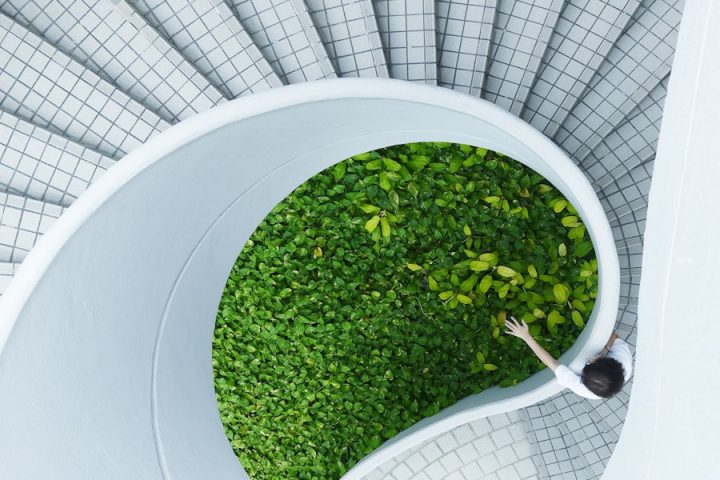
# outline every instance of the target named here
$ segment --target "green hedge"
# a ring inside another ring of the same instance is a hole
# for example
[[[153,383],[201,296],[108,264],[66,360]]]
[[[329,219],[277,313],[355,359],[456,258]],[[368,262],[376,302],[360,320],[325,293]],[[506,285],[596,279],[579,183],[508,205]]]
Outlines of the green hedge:
[[[233,268],[219,308],[213,350],[216,391],[222,419],[233,448],[252,479],[336,479],[385,440],[464,397],[495,385],[512,386],[542,367],[520,340],[502,334],[503,319],[511,314],[530,322],[533,335],[556,357],[572,345],[592,310],[597,288],[597,263],[585,228],[571,204],[538,174],[508,157],[481,148],[445,143],[422,143],[397,146],[355,156],[311,178],[275,207],[252,235]]]

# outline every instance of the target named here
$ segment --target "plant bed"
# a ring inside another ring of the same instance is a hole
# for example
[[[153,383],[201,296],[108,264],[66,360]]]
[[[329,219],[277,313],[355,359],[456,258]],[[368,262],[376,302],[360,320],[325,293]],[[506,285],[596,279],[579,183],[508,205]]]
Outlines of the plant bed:
[[[520,340],[502,334],[504,318],[511,314],[528,322],[535,337],[556,357],[572,345],[592,310],[597,289],[597,262],[583,223],[567,200],[538,174],[506,156],[480,148],[446,143],[420,143],[392,147],[352,157],[314,176],[277,205],[251,236],[232,270],[219,309],[213,346],[213,364],[219,409],[230,443],[252,479],[338,479],[353,465],[392,436],[462,398],[495,385],[512,386],[540,369],[541,365]]]

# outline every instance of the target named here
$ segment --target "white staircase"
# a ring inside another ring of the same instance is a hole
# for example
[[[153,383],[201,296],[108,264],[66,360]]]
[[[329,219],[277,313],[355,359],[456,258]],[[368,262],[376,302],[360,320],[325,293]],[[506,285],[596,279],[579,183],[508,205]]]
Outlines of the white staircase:
[[[648,193],[663,109],[684,0],[0,0],[0,295],[35,242],[93,181],[130,151],[173,124],[239,96],[287,85],[336,77],[388,77],[446,88],[481,97],[520,117],[552,139],[576,162],[592,183],[612,225],[622,271],[621,307],[618,313],[618,330],[633,344]],[[563,394],[518,413],[534,451],[535,470],[525,478],[599,478],[617,442],[629,399],[629,391],[600,405]],[[411,478],[466,479],[460,468],[432,477],[406,465],[397,472],[411,472]],[[368,477],[402,480],[392,473],[409,455]]]

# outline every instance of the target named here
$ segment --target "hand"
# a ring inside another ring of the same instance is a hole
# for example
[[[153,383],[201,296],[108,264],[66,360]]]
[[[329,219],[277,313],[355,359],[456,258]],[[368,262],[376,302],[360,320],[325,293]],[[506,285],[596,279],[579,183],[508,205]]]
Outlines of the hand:
[[[519,323],[515,317],[511,316],[511,321],[506,319],[505,325],[507,329],[505,333],[511,335],[518,337],[525,341],[531,337],[528,326],[524,320]]]

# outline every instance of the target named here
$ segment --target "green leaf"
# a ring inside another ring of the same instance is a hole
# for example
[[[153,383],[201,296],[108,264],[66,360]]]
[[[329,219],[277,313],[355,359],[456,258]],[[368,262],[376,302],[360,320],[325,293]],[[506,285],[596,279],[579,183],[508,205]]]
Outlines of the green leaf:
[[[368,214],[375,214],[379,212],[380,208],[376,206],[368,204],[364,204],[359,207],[364,212]]]
[[[592,243],[588,241],[584,241],[586,242],[581,242],[575,249],[575,255],[580,258],[585,257],[593,248]]]
[[[564,257],[567,255],[567,248],[565,244],[563,243],[561,243],[558,248],[558,252],[559,256]]]
[[[538,274],[536,268],[533,264],[530,264],[527,268],[528,273],[529,273],[532,278],[537,278],[538,276]]]
[[[432,291],[438,290],[439,287],[437,282],[432,276],[428,276],[427,278],[428,282],[428,286],[430,290],[434,290]]]
[[[477,260],[470,262],[470,266],[469,264],[470,269],[477,272],[481,272],[489,269],[490,268],[490,264],[488,262],[480,260]]]
[[[400,201],[398,193],[394,190],[392,190],[388,193],[388,197],[390,202],[397,211],[399,209]]]
[[[555,202],[553,206],[553,210],[555,213],[559,213],[563,210],[564,210],[568,203],[566,200],[562,199]]]
[[[472,232],[469,226],[467,224],[463,227],[463,231],[466,236],[471,236],[472,234]]]
[[[454,292],[449,290],[447,291],[442,292],[439,294],[439,298],[444,301],[450,298],[454,295]]]
[[[580,328],[583,328],[585,324],[581,314],[577,311],[573,310],[571,314],[572,320],[575,325]]]
[[[388,191],[392,188],[392,186],[390,182],[390,180],[386,172],[383,171],[379,173],[379,185],[383,190]]]
[[[499,368],[495,365],[490,363],[485,363],[483,366],[484,370],[489,371],[494,371],[498,369]]]
[[[418,271],[422,270],[422,267],[420,265],[412,263],[409,263],[405,266],[412,271]]]
[[[510,278],[516,275],[516,271],[509,267],[501,265],[497,267],[497,273],[501,276],[506,278]]]
[[[368,232],[372,233],[377,227],[379,222],[380,222],[380,218],[378,215],[374,215],[373,217],[368,220],[365,224],[365,228]]]
[[[561,221],[562,225],[566,227],[571,228],[578,227],[582,225],[583,224],[577,220],[579,219],[575,216],[566,216],[561,219]]]
[[[492,285],[493,279],[491,275],[485,275],[479,284],[479,288],[482,293],[487,293],[491,287]]]
[[[553,294],[558,302],[560,303],[564,303],[567,301],[568,297],[567,293],[563,285],[559,284],[557,284],[553,286]]]
[[[371,170],[380,170],[382,167],[382,160],[378,159],[369,162],[365,164],[366,169]]]
[[[382,162],[386,169],[392,172],[396,172],[400,170],[402,168],[401,164],[396,161],[389,158],[383,157]]]
[[[333,176],[336,182],[337,181],[338,181],[344,177],[347,167],[347,163],[343,161],[336,165],[333,169]]]
[[[459,302],[467,305],[472,304],[472,299],[469,297],[463,294],[458,293],[456,297]]]
[[[474,286],[475,286],[479,279],[477,275],[472,275],[469,277],[461,283],[460,288],[462,291],[467,292],[471,291]]]
[[[426,156],[422,155],[411,155],[409,163],[408,161],[408,166],[412,169],[416,171],[420,171],[431,162],[430,158]]]
[[[383,238],[387,239],[390,237],[391,231],[390,225],[387,217],[381,217],[380,222],[381,227],[381,231]]]

